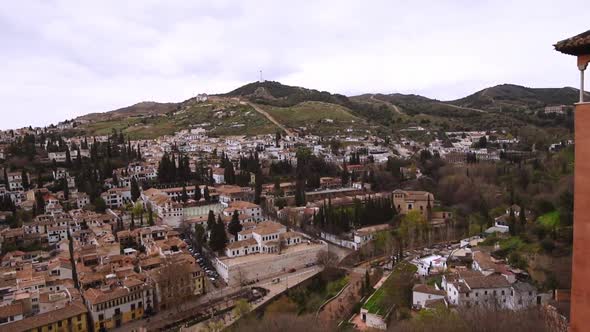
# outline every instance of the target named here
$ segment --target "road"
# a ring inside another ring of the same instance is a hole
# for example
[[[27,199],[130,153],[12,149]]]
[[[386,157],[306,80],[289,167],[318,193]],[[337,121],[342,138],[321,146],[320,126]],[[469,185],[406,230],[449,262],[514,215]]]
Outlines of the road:
[[[281,124],[268,113],[255,104],[250,102],[246,102],[246,104],[250,105],[253,109],[264,116],[270,121],[280,128],[282,130],[289,136],[295,136],[294,133]]]

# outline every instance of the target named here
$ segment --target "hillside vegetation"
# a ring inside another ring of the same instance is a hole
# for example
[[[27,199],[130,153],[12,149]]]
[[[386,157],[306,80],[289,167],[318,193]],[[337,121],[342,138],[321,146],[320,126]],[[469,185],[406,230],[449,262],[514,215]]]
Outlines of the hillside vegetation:
[[[178,105],[174,111],[163,114],[131,117],[121,119],[107,120],[90,123],[79,128],[89,135],[106,135],[111,133],[113,129],[121,130],[132,139],[143,138],[154,138],[164,135],[171,135],[180,130],[196,127],[203,127],[215,135],[253,135],[274,133],[277,127],[263,116],[256,112],[251,106],[232,101],[217,101],[202,103],[188,101]]]
[[[353,131],[357,133],[367,133],[370,127],[365,124],[365,120],[356,116],[348,109],[340,105],[322,102],[306,101],[290,107],[280,107],[265,105],[261,106],[265,111],[282,124],[290,128],[297,129],[305,128],[307,132],[318,135],[335,134],[340,133],[344,134],[348,131]]]
[[[153,138],[204,123],[213,134],[224,135],[244,134],[249,135],[271,133],[277,130],[276,126],[249,106],[239,102],[237,98],[257,104],[282,125],[299,130],[304,127],[306,132],[321,135],[344,133],[351,129],[358,134],[370,132],[385,135],[397,134],[399,130],[412,126],[428,126],[433,132],[451,130],[505,130],[517,136],[524,130],[544,136],[549,140],[560,139],[570,136],[573,130],[573,116],[569,113],[565,115],[544,114],[542,110],[547,105],[571,105],[578,99],[578,90],[571,88],[549,88],[537,89],[507,84],[490,87],[463,98],[451,101],[441,101],[413,94],[367,94],[351,97],[307,88],[284,85],[278,82],[266,81],[247,84],[228,93],[213,97],[205,104],[190,99],[181,103],[163,103],[145,102],[106,113],[93,113],[77,119],[90,121],[77,130],[93,135],[104,135],[115,129],[122,129],[133,138]]]

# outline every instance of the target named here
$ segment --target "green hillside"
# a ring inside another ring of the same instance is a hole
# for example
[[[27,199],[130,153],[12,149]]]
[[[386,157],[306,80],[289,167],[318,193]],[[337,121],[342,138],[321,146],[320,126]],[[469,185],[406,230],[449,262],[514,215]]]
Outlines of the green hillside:
[[[287,127],[299,130],[306,127],[305,131],[316,135],[339,134],[344,134],[352,130],[356,133],[361,134],[366,134],[370,129],[365,120],[356,116],[348,109],[340,105],[323,102],[310,101],[306,101],[290,107],[279,107],[267,105],[259,105],[269,114],[280,123]]]
[[[82,130],[89,135],[105,135],[111,133],[113,129],[121,130],[130,137],[134,139],[141,138],[154,138],[164,135],[171,135],[180,130],[200,126],[211,131],[212,134],[221,135],[252,135],[272,133],[276,132],[276,126],[250,106],[233,101],[220,101],[201,103],[189,100],[180,104],[175,111],[160,115],[138,116],[121,119],[98,121],[83,126],[78,130]]]

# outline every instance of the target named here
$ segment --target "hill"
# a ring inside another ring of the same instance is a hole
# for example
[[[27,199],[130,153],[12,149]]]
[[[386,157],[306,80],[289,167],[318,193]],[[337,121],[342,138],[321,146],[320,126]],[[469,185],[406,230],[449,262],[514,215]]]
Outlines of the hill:
[[[364,102],[352,99],[340,94],[333,94],[329,92],[286,85],[272,81],[250,83],[220,96],[231,97],[241,97],[258,104],[280,107],[291,107],[303,102],[321,102],[339,105],[348,109],[351,113],[368,121],[377,124],[385,126],[389,125],[396,117],[396,113],[392,108],[385,105]]]
[[[271,81],[250,83],[224,94],[213,96],[205,103],[198,102],[193,98],[180,103],[166,103],[144,102],[110,112],[90,114],[77,119],[87,121],[77,130],[92,135],[101,135],[109,133],[114,129],[121,130],[135,138],[150,138],[173,133],[178,130],[199,126],[207,127],[214,135],[241,134],[249,135],[274,132],[282,126],[315,134],[326,135],[349,132],[390,134],[412,125],[427,125],[434,130],[481,130],[490,128],[511,130],[526,126],[548,127],[570,131],[573,123],[571,116],[544,116],[535,112],[547,105],[570,105],[577,101],[578,90],[571,88],[529,88],[517,85],[505,84],[487,88],[460,99],[449,101],[442,101],[414,94],[366,94],[350,97],[339,94],[287,85]]]
[[[266,118],[254,110],[250,105],[227,99],[215,99],[204,102],[198,102],[194,99],[190,99],[175,105],[172,111],[164,112],[144,112],[136,111],[133,116],[126,116],[120,113],[115,117],[104,118],[85,124],[75,129],[87,135],[103,135],[110,134],[113,129],[120,130],[125,134],[134,139],[143,138],[156,138],[163,135],[171,135],[180,130],[201,127],[209,130],[212,135],[253,135],[274,133],[277,129],[275,125]]]
[[[173,111],[180,104],[176,103],[168,103],[146,102],[141,102],[130,106],[103,113],[91,113],[77,118],[76,120],[95,121],[104,121],[124,118],[128,117],[160,115]]]
[[[316,135],[321,135],[344,134],[353,132],[360,135],[367,134],[370,130],[370,126],[366,124],[365,119],[358,117],[349,109],[341,105],[324,102],[310,101],[305,101],[290,107],[281,107],[266,105],[258,105],[280,123],[289,128],[299,131],[304,131]]]
[[[541,109],[548,105],[571,105],[579,100],[579,90],[571,87],[557,88],[531,88],[510,84],[504,84],[484,89],[466,97],[448,102],[452,104],[467,107],[501,111],[502,110],[512,110],[523,109],[534,110]]]

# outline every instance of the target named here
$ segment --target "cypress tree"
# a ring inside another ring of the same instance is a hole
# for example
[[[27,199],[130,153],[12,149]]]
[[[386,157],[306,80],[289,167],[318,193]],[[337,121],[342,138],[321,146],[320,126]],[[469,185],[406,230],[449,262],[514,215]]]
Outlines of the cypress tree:
[[[242,231],[243,227],[239,220],[239,217],[237,209],[235,209],[230,222],[228,225],[228,232],[233,235],[234,235],[236,241],[237,241],[239,232]]]
[[[206,202],[209,202],[210,200],[210,195],[209,190],[207,184],[204,189],[204,191],[203,195]]]
[[[202,196],[200,186],[198,183],[195,186],[195,196],[194,194],[195,201],[199,202],[201,200]]]

